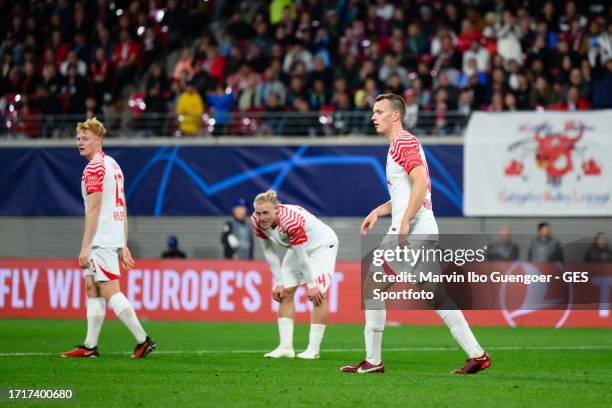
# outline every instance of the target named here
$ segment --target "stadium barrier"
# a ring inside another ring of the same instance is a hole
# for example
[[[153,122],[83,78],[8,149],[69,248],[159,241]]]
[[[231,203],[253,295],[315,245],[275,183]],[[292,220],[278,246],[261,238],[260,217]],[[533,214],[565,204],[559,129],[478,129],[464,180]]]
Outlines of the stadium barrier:
[[[170,113],[145,113],[139,101],[132,101],[133,109],[120,113],[111,112],[91,114],[104,121],[109,137],[120,137],[143,138],[163,136],[184,136],[189,138],[197,136],[219,136],[228,135],[245,137],[254,136],[321,136],[344,136],[367,135],[377,137],[371,122],[372,110],[341,110],[325,109],[307,112],[250,110],[215,114],[207,113],[192,117]],[[85,120],[83,115],[64,114],[60,115],[24,115],[9,107],[4,120],[0,121],[0,137],[56,139],[74,137],[76,123]],[[416,113],[409,113],[405,124],[417,135],[439,136],[462,135],[471,113],[452,111],[442,112],[423,111]],[[182,123],[187,121],[191,124],[188,135],[182,132]]]
[[[142,318],[156,320],[258,322],[274,322],[278,305],[271,299],[272,278],[264,261],[175,260],[139,259],[136,267],[124,273],[121,279],[122,289]],[[84,318],[86,297],[81,270],[75,259],[2,259],[0,263],[0,318]],[[612,318],[609,313],[609,294],[612,283],[611,277],[592,284],[592,290],[600,294],[600,305],[594,305],[593,310],[574,310],[570,307],[559,310],[477,310],[465,312],[467,318],[473,325],[504,326],[592,327],[612,327]],[[338,262],[334,279],[329,291],[330,323],[362,323],[360,262]],[[440,321],[432,310],[388,310],[388,324],[439,325]],[[296,292],[297,321],[307,322],[310,305],[303,287]],[[567,270],[580,270],[581,264],[571,264]]]

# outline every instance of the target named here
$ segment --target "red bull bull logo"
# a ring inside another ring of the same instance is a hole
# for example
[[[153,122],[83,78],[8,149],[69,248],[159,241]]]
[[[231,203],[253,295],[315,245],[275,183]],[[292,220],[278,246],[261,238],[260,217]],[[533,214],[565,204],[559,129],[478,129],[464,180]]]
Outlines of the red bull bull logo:
[[[519,127],[520,131],[533,133],[532,135],[508,146],[508,151],[514,154],[504,170],[505,177],[521,177],[525,179],[529,179],[524,160],[534,160],[537,167],[545,172],[548,185],[556,187],[560,186],[563,178],[573,173],[578,179],[582,177],[599,176],[602,172],[601,165],[593,158],[588,156],[588,143],[582,143],[586,131],[593,130],[581,122],[566,121],[562,131],[556,131],[546,122],[533,127],[526,125]],[[579,160],[580,166],[575,166],[575,160]]]

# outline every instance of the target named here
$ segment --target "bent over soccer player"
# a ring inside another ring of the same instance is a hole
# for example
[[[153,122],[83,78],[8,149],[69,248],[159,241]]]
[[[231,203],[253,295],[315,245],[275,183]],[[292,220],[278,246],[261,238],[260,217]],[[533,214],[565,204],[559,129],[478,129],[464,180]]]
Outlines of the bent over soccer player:
[[[372,228],[379,216],[391,214],[391,226],[383,242],[405,245],[410,241],[419,241],[421,237],[433,237],[437,241],[438,227],[432,210],[430,181],[424,152],[418,140],[411,134],[403,129],[402,124],[405,113],[405,104],[400,96],[393,94],[382,94],[377,97],[373,109],[372,120],[377,132],[387,138],[390,144],[386,169],[391,200],[375,208],[364,220],[361,226],[361,233],[363,237]],[[373,299],[365,299],[365,331],[366,359],[358,364],[342,367],[341,371],[349,373],[384,373],[384,366],[381,356],[382,337],[386,318],[384,301]],[[449,328],[454,338],[467,354],[468,359],[463,367],[451,373],[457,374],[473,374],[486,368],[491,364],[491,360],[477,342],[460,310],[442,310],[436,307],[436,313]]]
[[[332,281],[338,248],[338,240],[334,231],[327,225],[306,210],[296,205],[279,204],[275,190],[269,190],[255,197],[254,205],[255,211],[251,219],[254,233],[262,245],[264,255],[274,277],[273,299],[280,303],[278,322],[280,345],[274,350],[264,355],[271,358],[292,358],[296,356],[293,347],[293,333],[295,314],[294,295],[299,285],[306,284],[308,289],[308,297],[314,306],[311,313],[311,321],[308,347],[304,352],[297,354],[298,359],[318,359],[320,346],[324,334],[328,310],[327,291]],[[278,251],[282,248],[287,248],[282,264]]]
[[[156,344],[144,331],[131,304],[120,290],[119,282],[120,274],[120,260],[125,268],[134,267],[134,261],[126,244],[128,227],[123,182],[123,174],[117,162],[102,151],[102,141],[107,129],[95,117],[77,124],[76,137],[80,155],[89,161],[83,173],[81,186],[85,207],[85,228],[79,258],[80,267],[86,268],[85,276],[87,296],[87,335],[83,344],[68,352],[63,353],[62,357],[98,357],[97,342],[105,318],[107,302],[120,320],[124,323],[138,341],[131,358],[143,358],[156,348]]]

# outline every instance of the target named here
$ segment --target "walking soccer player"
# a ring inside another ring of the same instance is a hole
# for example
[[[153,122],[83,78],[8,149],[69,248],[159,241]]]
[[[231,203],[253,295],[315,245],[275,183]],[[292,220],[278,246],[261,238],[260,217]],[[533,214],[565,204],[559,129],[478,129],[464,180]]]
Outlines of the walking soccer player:
[[[375,208],[364,220],[361,226],[361,233],[364,237],[380,216],[391,214],[391,226],[382,244],[393,242],[394,246],[405,245],[412,239],[420,241],[422,237],[434,237],[437,241],[438,227],[432,210],[431,189],[425,154],[417,138],[403,129],[402,125],[406,110],[404,101],[400,96],[393,94],[381,94],[376,99],[373,109],[372,120],[377,132],[387,138],[390,144],[387,160],[386,170],[391,200]],[[383,301],[374,299],[365,299],[365,334],[366,359],[355,365],[341,367],[341,371],[348,373],[384,373],[384,366],[381,355],[382,336],[386,319],[386,309]],[[483,370],[492,364],[490,358],[479,345],[460,310],[442,310],[436,307],[436,313],[449,328],[455,339],[468,356],[463,367],[450,373],[456,374],[472,374]]]
[[[128,225],[122,173],[121,169],[115,160],[103,152],[102,143],[106,130],[101,122],[94,117],[78,124],[76,128],[78,148],[81,156],[88,160],[82,176],[81,187],[85,208],[85,226],[79,258],[80,267],[86,268],[85,276],[87,296],[87,334],[84,343],[70,351],[63,353],[62,357],[99,357],[97,345],[100,332],[105,319],[107,303],[135,337],[137,343],[131,358],[144,358],[156,348],[156,344],[145,332],[138,319],[132,306],[120,289],[119,280],[121,274],[119,262],[126,268],[134,267],[134,261],[127,246]]]
[[[273,299],[280,303],[279,308],[278,326],[281,344],[274,350],[264,355],[270,358],[294,358],[293,335],[295,312],[294,295],[299,285],[306,284],[308,289],[308,297],[314,306],[311,312],[309,343],[307,349],[296,356],[302,359],[319,359],[319,352],[326,325],[328,310],[327,291],[331,284],[335,266],[338,247],[338,240],[334,231],[308,211],[296,205],[279,204],[276,191],[270,190],[258,195],[254,201],[255,210],[251,219],[254,234],[262,246],[265,258],[274,277]],[[279,251],[283,248],[288,249],[281,264]]]

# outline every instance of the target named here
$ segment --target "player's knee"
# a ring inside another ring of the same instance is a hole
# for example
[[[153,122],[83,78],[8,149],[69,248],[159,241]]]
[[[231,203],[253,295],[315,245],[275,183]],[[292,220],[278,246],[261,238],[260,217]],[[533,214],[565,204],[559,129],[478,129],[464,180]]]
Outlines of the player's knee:
[[[103,283],[99,285],[100,292],[103,297],[104,297],[106,301],[109,301],[111,297],[120,292],[121,292],[118,281],[114,280],[113,281],[103,282]]]
[[[297,289],[297,287],[293,288],[285,288],[283,292],[283,300],[285,300],[286,299],[288,301],[293,302],[294,296]]]
[[[383,332],[384,330],[384,324],[366,323],[364,332],[367,333],[368,331],[373,332]]]
[[[96,285],[93,281],[87,280],[86,281],[86,289],[87,297],[90,298],[94,298],[99,297],[99,293],[98,289]]]

